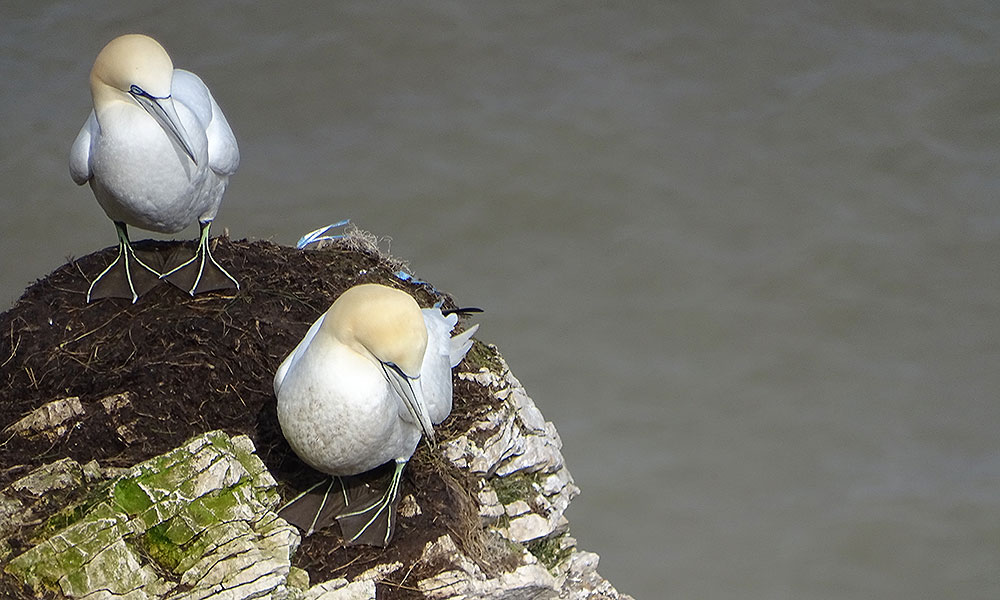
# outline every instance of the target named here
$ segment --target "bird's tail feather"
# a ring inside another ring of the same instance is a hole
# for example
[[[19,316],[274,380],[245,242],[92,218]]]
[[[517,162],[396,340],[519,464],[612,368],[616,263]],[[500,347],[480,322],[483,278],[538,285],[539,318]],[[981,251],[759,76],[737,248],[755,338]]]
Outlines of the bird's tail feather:
[[[456,335],[450,339],[449,355],[451,368],[457,366],[462,360],[473,345],[472,337],[479,328],[479,324],[476,324],[461,333]]]

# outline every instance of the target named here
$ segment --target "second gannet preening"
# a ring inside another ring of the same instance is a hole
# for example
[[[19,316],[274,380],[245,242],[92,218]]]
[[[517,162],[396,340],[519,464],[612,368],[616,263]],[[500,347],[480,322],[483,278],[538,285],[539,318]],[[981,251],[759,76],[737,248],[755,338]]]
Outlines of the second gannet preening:
[[[91,283],[86,301],[104,297],[127,297],[134,301],[162,277],[193,295],[203,291],[239,287],[238,282],[212,257],[209,247],[209,228],[215,217],[229,178],[239,166],[239,151],[232,130],[209,90],[197,75],[174,67],[168,54],[158,42],[146,35],[130,34],[115,38],[98,53],[89,78],[94,109],[70,149],[70,170],[73,180],[80,185],[88,182],[98,202],[115,225],[118,234],[119,256]],[[195,256],[162,274],[138,258],[130,245],[127,225],[162,233],[176,233],[197,221],[202,231]]]
[[[392,536],[402,471],[422,437],[433,443],[434,427],[449,415],[452,405],[452,370],[467,353],[478,325],[452,337],[451,332],[458,320],[457,314],[445,314],[438,308],[421,309],[407,292],[377,284],[363,284],[348,289],[315,321],[297,347],[281,362],[274,379],[277,415],[284,436],[299,458],[316,470],[339,477],[360,474],[392,461],[396,464],[388,489],[372,502],[349,506],[336,515],[347,544],[387,545]],[[285,513],[303,494],[281,509],[280,513],[311,535],[333,487],[332,480],[318,508],[296,520]],[[348,504],[345,497],[339,506]]]

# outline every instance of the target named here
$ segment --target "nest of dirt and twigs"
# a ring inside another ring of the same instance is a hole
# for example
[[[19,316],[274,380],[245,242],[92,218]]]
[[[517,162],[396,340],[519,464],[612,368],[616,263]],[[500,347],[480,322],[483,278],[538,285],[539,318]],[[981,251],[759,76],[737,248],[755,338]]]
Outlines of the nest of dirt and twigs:
[[[191,296],[163,282],[134,303],[110,298],[86,304],[89,282],[116,256],[114,247],[69,262],[29,287],[12,308],[0,316],[0,431],[0,489],[37,466],[68,456],[82,464],[96,459],[102,467],[125,467],[173,449],[194,435],[216,429],[249,436],[285,494],[318,476],[299,461],[282,437],[276,416],[272,380],[275,369],[315,320],[347,287],[373,281],[407,290],[425,307],[443,300],[445,307],[454,308],[453,300],[426,284],[396,275],[402,264],[380,253],[370,237],[357,233],[320,249],[303,251],[265,241],[214,239],[213,255],[242,283],[239,292]],[[308,571],[313,581],[357,575],[380,563],[399,561],[414,566],[426,543],[448,532],[470,557],[483,556],[481,528],[471,494],[475,483],[423,443],[406,471],[403,494],[413,493],[422,511],[418,517],[400,520],[394,539],[387,548],[345,547],[336,526],[305,538],[292,563]],[[49,401],[78,397],[84,415],[58,436],[24,436],[8,433],[10,425]],[[466,430],[477,417],[488,410],[493,396],[476,384],[455,379],[454,411],[438,430],[443,441]],[[409,597],[412,593],[402,575],[379,584],[379,597]],[[130,402],[121,409],[111,410],[99,401],[127,391]],[[0,595],[15,597],[25,593],[7,577],[0,577]],[[174,243],[147,241],[135,244],[142,249],[165,250]],[[426,565],[400,570],[414,582]],[[24,547],[25,540],[9,539],[12,548]]]

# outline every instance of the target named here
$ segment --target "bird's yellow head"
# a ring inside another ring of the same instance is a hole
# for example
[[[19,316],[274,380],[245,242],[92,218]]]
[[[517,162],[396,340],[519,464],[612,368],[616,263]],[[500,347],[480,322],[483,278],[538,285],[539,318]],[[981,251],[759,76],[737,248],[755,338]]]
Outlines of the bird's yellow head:
[[[173,64],[165,49],[153,38],[140,34],[129,34],[115,38],[104,47],[98,55],[91,71],[90,80],[91,88],[96,108],[103,101],[117,99],[128,100],[127,95],[135,92],[134,87],[155,98],[165,98],[170,96],[173,73]]]
[[[343,343],[359,351],[364,350],[376,360],[388,364],[394,364],[410,378],[418,377],[427,343],[427,331],[420,308],[412,296],[400,290],[377,284],[364,284],[350,288],[337,299],[328,311],[322,327],[326,334],[334,336]]]
[[[171,94],[171,87],[173,79],[173,64],[168,54],[158,42],[147,36],[139,34],[131,34],[118,37],[107,44],[98,55],[91,72],[90,82],[95,112],[100,123],[103,114],[126,103],[139,105],[162,127],[165,134],[197,165],[198,161],[195,148],[176,111]]]

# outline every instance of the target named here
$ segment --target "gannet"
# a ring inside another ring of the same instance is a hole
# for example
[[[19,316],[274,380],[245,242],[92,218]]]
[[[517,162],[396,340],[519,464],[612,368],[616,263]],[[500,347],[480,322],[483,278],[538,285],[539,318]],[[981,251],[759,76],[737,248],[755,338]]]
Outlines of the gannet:
[[[314,322],[304,337],[279,366],[273,381],[280,427],[291,448],[308,466],[336,477],[358,475],[392,461],[396,465],[387,490],[368,505],[349,507],[337,517],[347,544],[387,545],[392,536],[401,474],[422,437],[434,443],[434,425],[444,420],[453,408],[451,371],[467,353],[478,325],[451,337],[459,316],[437,308],[421,308],[407,292],[377,284],[363,284],[348,289]],[[323,505],[298,524],[312,534]],[[325,503],[333,484],[332,480],[321,503]],[[305,493],[283,507],[279,513],[301,498]]]
[[[209,231],[230,177],[239,166],[239,152],[233,132],[209,90],[197,75],[174,67],[168,54],[158,42],[146,35],[130,34],[113,39],[98,54],[89,77],[94,108],[71,148],[69,165],[72,178],[80,186],[88,182],[97,200],[117,229],[120,254],[91,284],[86,300],[104,297],[130,297],[134,303],[140,294],[164,278],[192,294],[239,286],[237,281],[213,259],[209,249]],[[162,233],[177,233],[197,220],[202,230],[195,256],[162,274],[136,256],[128,239],[127,225]]]

